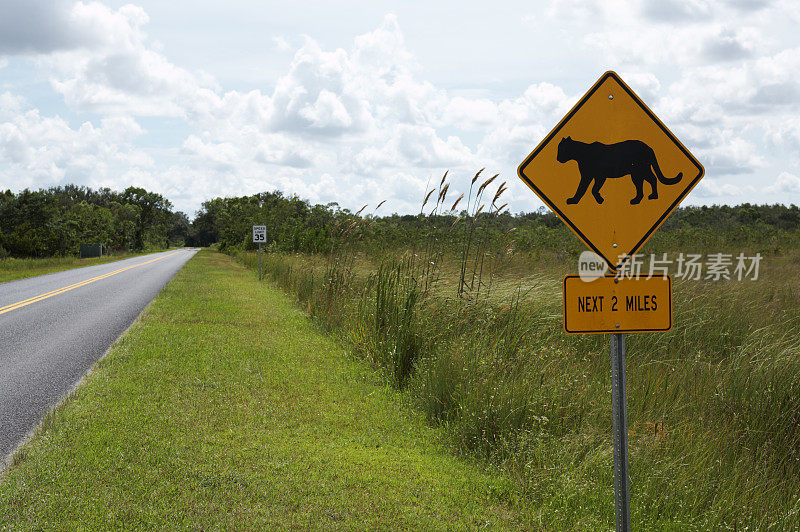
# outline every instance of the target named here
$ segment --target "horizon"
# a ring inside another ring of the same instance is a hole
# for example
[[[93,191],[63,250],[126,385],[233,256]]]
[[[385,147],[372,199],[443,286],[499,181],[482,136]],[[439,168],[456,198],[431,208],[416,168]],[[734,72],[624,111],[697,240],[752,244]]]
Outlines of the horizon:
[[[263,191],[237,196],[218,196],[204,200],[203,203],[217,199],[231,199],[239,197],[252,197],[259,194],[271,194],[280,193],[285,198],[296,198],[307,203],[311,206],[319,205],[327,208],[334,203],[342,211],[347,210],[354,215],[357,209],[369,210],[370,204],[366,204],[353,209],[335,200],[324,203],[317,203],[296,194],[288,194],[281,190],[275,189],[271,191]],[[692,204],[687,201],[676,207],[675,211],[693,208],[713,208],[728,207],[734,209],[745,206],[762,207],[782,206],[788,209],[799,209],[800,205],[793,203],[758,203],[744,202],[736,204]],[[534,209],[515,211],[507,207],[497,214],[507,214],[513,217],[519,217],[531,214],[537,214],[541,215],[549,213],[558,216],[547,205],[543,204]],[[115,193],[123,193],[125,189],[115,189],[108,187],[95,188],[70,183],[51,187],[34,189],[25,189],[18,191],[11,191],[15,196],[26,190],[33,192],[43,192],[52,188],[72,186],[83,187],[95,192],[102,188],[106,188]],[[382,211],[384,205],[388,205],[388,201],[381,201],[375,209],[376,212],[364,214],[379,218],[394,216],[417,215],[425,214],[418,211],[413,213],[393,211],[380,214],[376,214],[379,207]],[[176,208],[170,198],[162,195],[172,205],[174,213],[183,213],[188,219],[192,224],[200,213],[199,209],[192,213],[186,212]],[[463,213],[463,209],[459,211],[440,211],[436,216],[457,216]],[[146,192],[156,192],[148,190]]]

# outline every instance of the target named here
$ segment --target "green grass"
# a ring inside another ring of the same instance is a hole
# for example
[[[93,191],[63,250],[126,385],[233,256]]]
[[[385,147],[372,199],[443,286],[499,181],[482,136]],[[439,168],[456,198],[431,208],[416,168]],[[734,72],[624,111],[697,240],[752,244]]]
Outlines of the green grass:
[[[607,335],[566,336],[561,329],[561,278],[574,270],[574,262],[539,263],[520,256],[504,263],[480,300],[456,297],[459,273],[458,260],[445,255],[439,263],[435,290],[425,298],[416,297],[423,280],[409,283],[410,270],[397,271],[397,258],[357,255],[341,260],[342,271],[331,274],[323,256],[268,254],[263,261],[267,278],[294,294],[304,309],[343,340],[344,345],[382,371],[434,425],[444,427],[458,452],[500,466],[515,479],[525,505],[556,529],[595,530],[613,524],[609,345]],[[792,530],[800,528],[800,295],[800,252],[793,250],[764,258],[759,281],[675,281],[673,330],[667,333],[628,335],[628,395],[632,522],[636,530]],[[253,252],[236,254],[250,268],[257,263]],[[345,288],[336,280],[343,276],[351,280]]]
[[[405,404],[404,396],[381,382],[378,374],[353,358],[321,331],[288,298],[265,283],[258,284],[253,273],[217,253],[201,252],[184,267],[88,377],[85,383],[46,419],[32,441],[22,448],[0,485],[0,528],[21,529],[320,529],[452,529],[533,527],[539,518],[534,506],[522,504],[516,484],[505,475],[450,453],[439,432]],[[609,505],[608,493],[593,495]]]
[[[31,258],[0,258],[0,283],[15,280],[77,268],[107,263],[152,253],[153,251],[142,253],[118,253],[112,256],[81,259],[74,257],[53,257],[37,259]]]

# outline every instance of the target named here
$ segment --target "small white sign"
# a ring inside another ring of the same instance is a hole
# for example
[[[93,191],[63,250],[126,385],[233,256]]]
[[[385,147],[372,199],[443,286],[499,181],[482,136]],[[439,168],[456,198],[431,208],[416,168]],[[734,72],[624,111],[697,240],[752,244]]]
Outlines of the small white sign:
[[[253,243],[266,243],[266,226],[262,225],[253,225]]]

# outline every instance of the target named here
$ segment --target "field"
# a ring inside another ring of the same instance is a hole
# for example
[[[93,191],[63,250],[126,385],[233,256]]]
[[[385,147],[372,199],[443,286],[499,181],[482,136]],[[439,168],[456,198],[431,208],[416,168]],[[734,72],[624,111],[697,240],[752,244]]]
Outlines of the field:
[[[542,513],[543,521],[564,530],[608,528],[613,524],[609,341],[607,336],[567,336],[561,331],[561,278],[577,270],[574,254],[514,252],[510,239],[475,235],[472,242],[433,227],[413,248],[371,249],[368,238],[344,223],[338,239],[327,254],[273,253],[264,256],[265,276],[296,297],[300,306],[406,395],[411,405],[447,433],[454,451],[500,467],[514,478],[526,505]],[[772,250],[743,248],[748,257],[764,251],[757,278],[702,280],[674,279],[674,327],[670,332],[628,335],[628,397],[632,518],[634,529],[783,530],[800,528],[800,304],[800,253],[789,238],[771,242]],[[678,254],[680,247],[669,232],[644,250]],[[696,245],[690,248],[706,257],[722,251],[736,255],[736,249]],[[257,261],[255,253],[231,250],[235,258],[254,269]]]

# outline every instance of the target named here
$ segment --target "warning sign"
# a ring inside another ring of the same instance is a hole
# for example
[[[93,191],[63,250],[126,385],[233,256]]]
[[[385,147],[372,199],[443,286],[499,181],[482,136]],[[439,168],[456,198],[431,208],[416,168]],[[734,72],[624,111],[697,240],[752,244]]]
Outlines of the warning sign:
[[[704,175],[704,169],[697,160],[640,99],[614,72],[606,72],[517,169],[519,177],[596,253],[615,271],[631,256],[636,253]]]

